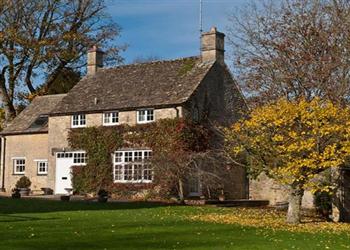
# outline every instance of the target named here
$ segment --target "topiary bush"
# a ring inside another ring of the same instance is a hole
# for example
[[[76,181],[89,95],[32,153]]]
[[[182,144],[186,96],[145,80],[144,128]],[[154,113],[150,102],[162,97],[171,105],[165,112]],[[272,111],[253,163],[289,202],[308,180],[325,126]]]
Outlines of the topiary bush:
[[[31,186],[31,182],[29,178],[25,176],[23,176],[17,181],[16,186],[16,188],[29,188]]]

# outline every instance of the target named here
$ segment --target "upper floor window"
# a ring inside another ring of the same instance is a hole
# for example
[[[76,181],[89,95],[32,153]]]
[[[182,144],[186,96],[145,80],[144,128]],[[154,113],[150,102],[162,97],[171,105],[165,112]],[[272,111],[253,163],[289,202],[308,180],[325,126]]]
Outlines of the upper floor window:
[[[117,125],[119,122],[119,113],[117,112],[107,112],[103,114],[103,125],[108,126],[113,125]]]
[[[154,117],[154,110],[152,109],[145,109],[141,110],[138,110],[137,113],[137,123],[144,123],[153,122],[155,120]]]
[[[86,115],[84,114],[76,114],[78,115],[73,115],[72,118],[72,126],[73,128],[86,127]]]
[[[25,166],[26,162],[25,158],[15,158],[13,159],[14,169],[14,174],[25,174]]]

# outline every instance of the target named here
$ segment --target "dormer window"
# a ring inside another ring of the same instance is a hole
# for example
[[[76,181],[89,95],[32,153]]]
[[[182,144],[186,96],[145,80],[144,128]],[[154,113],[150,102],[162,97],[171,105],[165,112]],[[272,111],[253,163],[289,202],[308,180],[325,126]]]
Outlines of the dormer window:
[[[154,110],[152,109],[145,109],[141,110],[138,110],[137,113],[137,123],[146,123],[153,122],[155,120],[154,117]]]
[[[103,124],[104,126],[108,126],[117,125],[119,122],[119,113],[117,112],[107,112],[103,114]]]
[[[72,116],[72,128],[77,128],[86,127],[86,115],[84,114],[77,114]]]

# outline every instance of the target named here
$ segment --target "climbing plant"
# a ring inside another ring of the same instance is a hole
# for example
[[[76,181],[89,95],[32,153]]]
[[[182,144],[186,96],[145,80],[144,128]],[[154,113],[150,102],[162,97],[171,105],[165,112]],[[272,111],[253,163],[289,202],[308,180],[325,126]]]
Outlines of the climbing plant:
[[[183,184],[184,180],[193,167],[193,162],[196,155],[200,155],[209,150],[209,144],[211,133],[207,127],[182,119],[163,119],[153,123],[133,126],[121,125],[110,127],[90,127],[78,129],[72,129],[69,133],[69,144],[74,149],[85,150],[88,156],[87,165],[83,167],[74,167],[73,174],[73,186],[76,192],[96,192],[100,189],[105,189],[112,192],[117,187],[121,186],[113,183],[112,158],[112,154],[119,148],[131,148],[144,147],[151,148],[153,152],[152,163],[155,177],[153,183],[161,186],[164,193],[168,193],[174,190],[179,191],[179,196],[183,196]]]

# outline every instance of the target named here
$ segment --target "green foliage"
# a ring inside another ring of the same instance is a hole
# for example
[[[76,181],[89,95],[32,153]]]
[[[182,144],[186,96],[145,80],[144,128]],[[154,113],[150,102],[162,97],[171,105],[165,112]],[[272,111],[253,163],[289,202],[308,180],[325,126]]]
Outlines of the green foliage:
[[[96,127],[89,127],[84,129],[72,130],[69,137],[69,141],[72,148],[79,149],[84,149],[89,157],[87,165],[79,170],[73,171],[73,186],[75,191],[86,192],[96,192],[101,189],[108,189],[112,180],[111,153],[122,145],[122,138],[118,131],[110,128]]]
[[[195,65],[195,60],[191,59],[188,59],[182,66],[179,70],[178,73],[180,76],[184,76],[185,75],[190,71],[192,70]]]
[[[155,157],[154,161],[161,162],[162,165],[168,166],[173,163],[184,163],[184,165],[176,165],[180,168],[186,165],[192,153],[206,151],[209,147],[209,139],[210,133],[205,127],[182,119],[163,119],[153,123],[133,126],[123,125],[108,127],[91,127],[71,130],[69,134],[69,144],[74,149],[85,150],[88,156],[87,165],[82,168],[76,167],[73,170],[73,177],[72,181],[75,192],[90,192],[97,193],[101,188],[110,191],[114,190],[117,185],[112,182],[112,153],[121,147],[128,148],[147,147],[153,150]],[[162,185],[175,184],[174,180],[167,180],[163,174],[160,173],[162,168],[157,165],[156,174],[162,175]],[[173,175],[169,172],[166,176],[170,178],[175,178],[179,174]],[[174,167],[174,172],[179,173]]]
[[[23,176],[17,181],[16,186],[16,188],[29,188],[31,186],[31,182],[29,178],[25,176]]]

